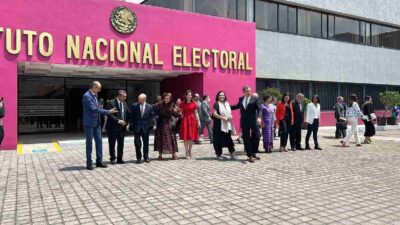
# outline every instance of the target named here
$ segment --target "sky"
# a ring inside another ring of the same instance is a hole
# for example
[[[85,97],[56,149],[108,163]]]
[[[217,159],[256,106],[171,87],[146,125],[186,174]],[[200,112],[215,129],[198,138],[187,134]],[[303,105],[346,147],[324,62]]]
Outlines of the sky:
[[[126,2],[139,3],[143,1],[144,0],[125,0]]]

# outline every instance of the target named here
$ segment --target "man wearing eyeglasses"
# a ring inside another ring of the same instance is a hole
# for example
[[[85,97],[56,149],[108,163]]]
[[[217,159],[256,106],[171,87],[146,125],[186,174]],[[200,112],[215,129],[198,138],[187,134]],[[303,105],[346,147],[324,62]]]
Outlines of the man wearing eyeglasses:
[[[100,115],[106,115],[113,114],[118,112],[115,108],[108,110],[100,109],[99,104],[98,98],[98,94],[101,90],[101,85],[99,81],[94,81],[91,85],[89,90],[84,94],[82,99],[83,105],[83,121],[84,131],[86,138],[86,155],[87,163],[86,167],[89,171],[94,169],[91,155],[92,155],[92,143],[93,139],[95,140],[96,154],[96,167],[105,168],[108,166],[102,161],[102,147],[101,124]]]

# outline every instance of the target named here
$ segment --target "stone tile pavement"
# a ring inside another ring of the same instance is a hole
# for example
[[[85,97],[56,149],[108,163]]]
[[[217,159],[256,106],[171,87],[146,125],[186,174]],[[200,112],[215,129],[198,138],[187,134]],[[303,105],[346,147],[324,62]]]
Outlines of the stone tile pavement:
[[[150,164],[133,164],[134,152],[133,143],[126,143],[125,159],[129,164],[121,165],[111,165],[106,169],[97,168],[93,171],[84,170],[85,160],[84,146],[62,146],[62,152],[34,153],[18,156],[15,151],[0,151],[0,224],[177,224],[400,224],[400,143],[398,139],[400,131],[391,131],[379,132],[373,144],[360,147],[338,148],[338,140],[332,139],[332,134],[321,130],[320,141],[324,150],[320,151],[313,150],[284,153],[260,154],[262,159],[254,164],[246,163],[242,145],[236,145],[238,160],[215,161],[212,146],[208,144],[196,145],[194,151],[195,160],[181,159],[177,161],[166,160],[162,161],[153,160]],[[184,156],[184,147],[180,144],[180,155]],[[107,145],[103,154],[108,159]],[[158,153],[151,152],[154,160]]]

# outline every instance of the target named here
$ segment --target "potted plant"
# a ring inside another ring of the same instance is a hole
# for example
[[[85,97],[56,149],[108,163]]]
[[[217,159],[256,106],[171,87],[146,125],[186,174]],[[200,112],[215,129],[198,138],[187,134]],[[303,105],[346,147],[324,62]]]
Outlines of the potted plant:
[[[391,125],[396,123],[392,121],[391,121],[392,116],[386,116],[388,111],[395,106],[400,103],[400,93],[396,91],[385,91],[380,93],[379,92],[379,97],[382,104],[384,104],[385,110],[383,116],[378,118],[377,121],[379,126],[386,126],[387,124]]]

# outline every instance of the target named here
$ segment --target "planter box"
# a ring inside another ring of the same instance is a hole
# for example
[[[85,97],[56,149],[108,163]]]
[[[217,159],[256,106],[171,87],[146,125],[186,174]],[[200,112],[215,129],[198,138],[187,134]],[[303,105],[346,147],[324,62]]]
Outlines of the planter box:
[[[397,121],[396,118],[391,117],[387,117],[387,125],[397,125]]]

